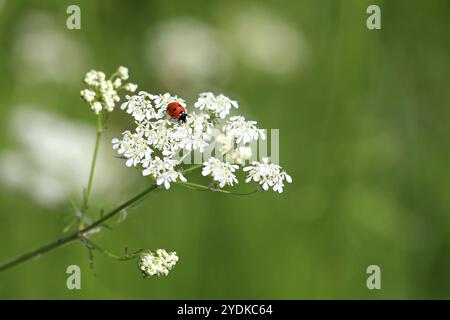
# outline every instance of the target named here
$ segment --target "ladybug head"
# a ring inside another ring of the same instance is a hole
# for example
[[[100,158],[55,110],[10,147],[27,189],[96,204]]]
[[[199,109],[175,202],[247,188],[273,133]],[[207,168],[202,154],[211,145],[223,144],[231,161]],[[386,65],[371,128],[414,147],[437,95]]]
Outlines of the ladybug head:
[[[179,121],[181,122],[186,123],[187,114],[186,112],[182,112],[179,117],[178,120]]]

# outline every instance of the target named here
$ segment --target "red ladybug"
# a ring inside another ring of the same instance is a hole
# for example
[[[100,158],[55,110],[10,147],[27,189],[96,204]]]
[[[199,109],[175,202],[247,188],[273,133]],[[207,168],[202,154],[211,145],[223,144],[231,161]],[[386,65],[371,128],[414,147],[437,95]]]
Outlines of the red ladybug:
[[[169,103],[166,110],[169,115],[172,119],[186,123],[187,111],[180,103],[176,102],[172,102],[170,103]]]

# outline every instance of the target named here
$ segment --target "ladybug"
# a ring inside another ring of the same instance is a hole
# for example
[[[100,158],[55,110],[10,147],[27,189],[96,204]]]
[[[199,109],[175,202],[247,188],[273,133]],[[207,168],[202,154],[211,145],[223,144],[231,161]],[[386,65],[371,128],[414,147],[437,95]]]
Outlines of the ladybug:
[[[186,123],[187,111],[180,103],[176,102],[172,102],[170,103],[169,103],[166,110],[169,115],[172,119]]]

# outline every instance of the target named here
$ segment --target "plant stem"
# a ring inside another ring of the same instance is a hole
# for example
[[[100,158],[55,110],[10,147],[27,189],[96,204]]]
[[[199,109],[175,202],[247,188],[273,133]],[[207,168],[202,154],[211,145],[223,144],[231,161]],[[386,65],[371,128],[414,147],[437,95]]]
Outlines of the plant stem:
[[[202,164],[196,164],[198,165],[194,165],[191,167],[182,171],[182,174],[186,174],[192,171],[202,167]]]
[[[148,188],[135,196],[129,200],[120,205],[105,215],[98,219],[90,225],[80,230],[66,236],[57,239],[34,250],[0,264],[0,272],[8,269],[19,264],[34,258],[38,257],[47,252],[72,242],[77,239],[82,235],[100,225],[145,196],[156,189],[158,185],[153,185]]]
[[[197,190],[206,191],[218,192],[233,195],[249,195],[257,192],[258,190],[256,189],[249,192],[243,193],[235,192],[227,190],[225,190],[217,188],[210,187],[194,183],[186,182],[177,182],[178,185],[186,186],[186,187]]]
[[[99,226],[123,210],[128,208],[146,196],[158,187],[155,183],[143,191],[101,217],[88,226],[80,230],[63,237],[57,239],[44,245],[39,247],[32,251],[28,252],[10,260],[0,264],[0,272],[4,271],[29,260],[36,258],[47,252],[72,242],[80,238],[84,234]],[[201,167],[203,165],[195,165],[181,172],[184,174],[186,174]]]
[[[114,254],[88,239],[84,239],[86,242],[91,248],[96,250],[100,252],[113,259],[120,261],[126,261],[134,259],[138,257],[141,250],[135,253],[131,254],[127,254],[124,256],[119,256],[115,254]]]
[[[77,233],[82,234],[83,234],[91,230],[100,225],[114,216],[120,212],[126,209],[139,200],[144,197],[151,192],[155,190],[158,186],[155,184],[145,190],[135,196],[121,205],[117,207],[91,224]],[[1,267],[0,270],[1,272]]]
[[[34,250],[24,254],[4,263],[0,264],[0,272],[10,268],[24,262],[37,257],[51,250],[73,241],[79,237],[77,232],[64,237],[58,239],[40,247]]]
[[[83,204],[82,209],[83,211],[87,210],[90,195],[93,181],[97,158],[101,139],[101,135],[103,130],[102,125],[102,117],[101,113],[97,115],[96,132],[96,138],[94,150],[90,169],[89,178],[86,190],[85,191]]]

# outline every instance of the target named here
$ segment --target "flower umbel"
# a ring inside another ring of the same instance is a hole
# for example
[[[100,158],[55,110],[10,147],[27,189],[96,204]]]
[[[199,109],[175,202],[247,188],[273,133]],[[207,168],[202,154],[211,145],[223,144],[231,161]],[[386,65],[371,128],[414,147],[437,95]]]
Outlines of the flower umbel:
[[[238,103],[235,101],[230,99],[222,94],[220,94],[217,96],[210,92],[200,93],[199,100],[195,103],[195,107],[201,110],[204,110],[219,118],[224,119],[230,112],[231,107],[238,108]]]
[[[122,139],[113,139],[113,148],[117,150],[120,155],[127,159],[126,166],[141,167],[143,175],[152,177],[158,186],[163,186],[169,190],[171,183],[177,182],[186,183],[186,179],[181,172],[182,160],[178,157],[181,151],[185,154],[197,150],[203,153],[210,146],[212,131],[215,127],[220,133],[213,142],[227,157],[226,162],[222,161],[220,156],[208,158],[203,164],[202,175],[211,177],[218,187],[233,186],[238,183],[235,172],[252,157],[252,148],[245,144],[261,139],[265,139],[264,130],[258,129],[256,121],[248,121],[242,116],[235,116],[227,117],[232,107],[238,108],[238,103],[221,94],[217,96],[209,92],[201,94],[195,105],[197,112],[188,113],[185,123],[175,121],[166,115],[167,105],[172,102],[177,102],[186,107],[185,101],[177,96],[173,96],[168,93],[155,95],[142,91],[135,95],[127,97],[127,101],[120,107],[134,118],[136,125],[134,133],[129,131],[124,132]],[[282,193],[285,180],[290,182],[291,178],[277,165],[267,163],[268,159],[263,159],[263,163],[253,162],[254,167],[247,167],[244,171],[251,171],[246,182],[256,182],[262,185],[264,190],[273,187],[274,191]],[[216,123],[217,118],[225,119],[225,124]]]
[[[140,135],[136,133],[132,133],[129,131],[125,131],[122,135],[122,140],[115,138],[112,141],[113,145],[113,149],[117,150],[119,154],[123,156],[127,159],[126,164],[127,167],[136,166],[140,163],[146,159],[149,159],[153,151],[146,142],[146,140]]]
[[[234,186],[232,185],[238,182],[234,173],[240,166],[224,162],[216,158],[211,157],[203,164],[204,166],[202,172],[203,176],[211,175],[214,181],[216,181],[219,183],[219,187],[222,188],[226,185]]]
[[[85,84],[89,86],[89,88],[85,89],[80,92],[81,98],[88,103],[93,111],[98,114],[103,110],[110,112],[114,109],[116,103],[120,101],[120,97],[117,92],[123,89],[130,92],[135,92],[137,85],[130,83],[123,84],[122,81],[128,79],[128,68],[121,66],[112,76],[110,79],[106,79],[105,73],[100,71],[92,70],[87,73],[84,80]]]
[[[143,253],[139,256],[138,263],[139,268],[142,273],[144,278],[154,276],[167,276],[170,270],[172,270],[178,261],[179,259],[175,252],[168,252],[163,249],[157,249],[156,252],[148,251]]]
[[[177,161],[167,157],[162,158],[156,157],[154,159],[150,159],[146,160],[143,164],[144,169],[143,174],[145,176],[150,176],[154,178],[158,186],[163,185],[166,189],[170,189],[170,183],[174,182],[178,179],[183,182],[186,182],[186,180],[182,173],[176,171],[175,168]]]
[[[280,166],[269,162],[268,158],[263,158],[262,162],[254,161],[253,160],[252,165],[246,167],[242,170],[249,172],[246,181],[247,182],[254,181],[259,183],[263,188],[266,192],[270,188],[277,192],[282,193],[284,185],[284,180],[291,184],[292,179]]]
[[[138,95],[131,96],[126,96],[127,101],[122,104],[121,107],[122,110],[126,110],[127,113],[132,115],[137,122],[141,122],[145,120],[157,119],[162,118],[163,114],[156,109],[151,99],[152,96],[142,90]]]
[[[256,127],[257,121],[246,121],[243,116],[234,116],[229,119],[226,126],[224,127],[226,134],[236,139],[236,143],[240,144],[241,143],[245,144],[251,141],[258,140],[260,136],[265,141],[265,136],[264,131]]]

